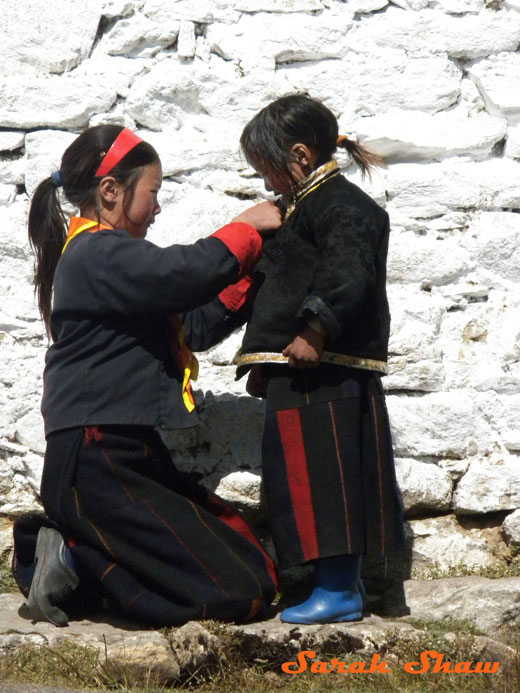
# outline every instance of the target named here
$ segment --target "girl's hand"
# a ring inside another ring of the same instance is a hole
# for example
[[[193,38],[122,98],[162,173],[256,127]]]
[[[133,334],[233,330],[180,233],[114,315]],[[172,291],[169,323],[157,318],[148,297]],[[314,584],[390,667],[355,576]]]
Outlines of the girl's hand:
[[[324,346],[325,336],[316,331],[307,325],[303,330],[283,351],[283,355],[288,357],[288,366],[301,369],[318,366],[322,357]]]
[[[247,223],[254,227],[260,233],[272,232],[278,229],[282,223],[282,214],[278,207],[271,201],[265,201],[247,209],[232,220],[232,222],[242,222]]]

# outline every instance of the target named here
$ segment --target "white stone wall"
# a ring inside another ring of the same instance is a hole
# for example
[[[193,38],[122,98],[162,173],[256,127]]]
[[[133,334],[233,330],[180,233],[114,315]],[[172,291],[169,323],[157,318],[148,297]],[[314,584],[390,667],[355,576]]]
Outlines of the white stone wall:
[[[238,140],[242,127],[258,109],[280,95],[302,89],[323,100],[338,116],[342,133],[357,137],[385,157],[388,165],[369,181],[363,181],[345,158],[338,157],[347,174],[389,211],[393,228],[389,260],[389,291],[392,313],[390,374],[386,380],[399,479],[409,522],[411,562],[420,567],[452,567],[460,562],[477,568],[507,560],[507,546],[520,543],[515,511],[520,505],[520,177],[520,0],[58,0],[3,0],[0,16],[0,251],[2,267],[0,278],[0,520],[5,520],[35,506],[44,446],[39,410],[45,339],[33,298],[32,259],[26,232],[28,200],[38,182],[57,168],[63,149],[87,125],[110,121],[134,128],[157,148],[164,162],[163,211],[149,237],[159,244],[190,242],[212,231],[265,192],[239,155]],[[182,468],[206,473],[206,482],[246,508],[258,508],[262,402],[247,397],[229,362],[240,341],[239,333],[201,357],[200,393],[203,423],[199,430],[166,436]]]

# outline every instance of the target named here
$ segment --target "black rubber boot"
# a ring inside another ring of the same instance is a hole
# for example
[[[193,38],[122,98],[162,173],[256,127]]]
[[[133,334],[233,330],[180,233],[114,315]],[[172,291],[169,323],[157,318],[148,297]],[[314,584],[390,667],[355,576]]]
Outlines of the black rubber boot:
[[[79,584],[79,578],[67,561],[65,555],[65,544],[63,538],[59,532],[53,528],[43,527],[39,530],[35,554],[36,566],[28,598],[29,614],[34,621],[48,621],[58,626],[68,625],[69,617],[59,606],[64,604]]]

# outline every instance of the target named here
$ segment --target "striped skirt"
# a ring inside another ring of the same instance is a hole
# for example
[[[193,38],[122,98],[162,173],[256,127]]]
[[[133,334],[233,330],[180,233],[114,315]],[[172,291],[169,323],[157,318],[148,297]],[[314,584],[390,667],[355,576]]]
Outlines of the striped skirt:
[[[276,588],[276,577],[272,561],[259,544],[249,527],[229,505],[194,482],[175,468],[168,451],[155,431],[146,427],[101,426],[97,428],[78,428],[49,435],[43,475],[41,493],[46,513],[67,539],[82,583],[100,591],[116,610],[131,619],[155,626],[179,625],[193,619],[249,620],[273,600]],[[23,530],[32,524],[22,522],[15,529],[15,574],[23,591],[23,580],[30,585],[35,538]]]
[[[263,440],[263,482],[270,526],[281,567],[291,567],[314,559],[349,553],[361,553],[381,557],[402,547],[404,540],[402,505],[396,482],[390,426],[380,376],[376,373],[322,364],[316,369],[296,370],[285,367],[273,367],[268,371],[267,412]]]

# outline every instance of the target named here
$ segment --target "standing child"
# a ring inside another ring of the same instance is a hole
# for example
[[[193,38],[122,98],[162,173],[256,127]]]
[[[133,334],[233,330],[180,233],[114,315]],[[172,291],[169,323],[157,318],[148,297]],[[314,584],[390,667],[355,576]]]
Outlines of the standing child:
[[[368,195],[341,175],[333,155],[339,145],[349,152],[365,174],[378,159],[357,143],[339,135],[337,120],[328,108],[305,95],[292,95],[278,99],[259,112],[245,128],[240,141],[248,162],[263,176],[267,189],[281,195],[281,205],[285,207],[285,223],[274,238],[265,243],[263,256],[257,268],[258,288],[237,364],[240,372],[252,366],[247,389],[253,394],[265,391],[267,412],[263,440],[263,479],[270,525],[282,568],[313,562],[315,569],[315,589],[306,601],[281,611],[282,621],[307,624],[355,620],[362,617],[364,593],[360,577],[361,553],[384,556],[401,546],[403,532],[400,500],[396,486],[391,436],[380,375],[385,373],[390,319],[385,287],[389,224],[387,214]]]
[[[125,616],[155,626],[180,624],[195,618],[243,620],[253,617],[274,597],[276,582],[272,563],[247,526],[228,505],[177,471],[155,427],[184,428],[198,424],[189,377],[196,377],[197,362],[188,346],[202,351],[219,341],[240,323],[238,311],[244,301],[250,273],[262,250],[261,231],[280,226],[280,213],[272,202],[252,207],[212,235],[193,244],[160,248],[144,239],[160,208],[157,197],[162,180],[161,163],[155,150],[129,130],[111,124],[86,129],[64,153],[60,170],[38,186],[30,208],[29,236],[36,253],[36,285],[41,313],[53,341],[46,356],[42,407],[47,443],[40,495],[48,518],[23,517],[15,526],[14,574],[29,603],[31,617],[65,626],[69,608],[82,588],[98,591]],[[80,217],[71,217],[68,233],[56,189],[62,185],[67,199],[80,210]]]

